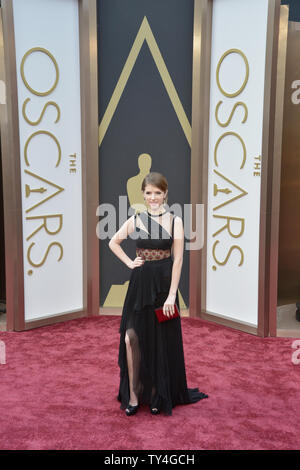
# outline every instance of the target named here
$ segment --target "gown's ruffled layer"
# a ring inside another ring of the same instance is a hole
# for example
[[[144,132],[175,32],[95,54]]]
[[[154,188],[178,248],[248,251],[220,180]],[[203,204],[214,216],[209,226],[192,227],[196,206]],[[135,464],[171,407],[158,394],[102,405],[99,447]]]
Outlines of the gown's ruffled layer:
[[[162,323],[158,322],[154,309],[163,305],[168,295],[171,279],[173,262],[171,257],[161,260],[145,262],[143,266],[133,269],[131,275],[127,293],[124,304],[120,328],[120,347],[119,351],[120,385],[118,398],[121,403],[121,408],[125,409],[129,402],[129,384],[125,338],[126,331],[129,337],[133,358],[134,391],[138,396],[140,404],[148,404],[159,409],[167,414],[172,414],[172,408],[176,405],[181,404],[194,403],[207,396],[196,389],[187,389],[182,339],[181,322],[180,318],[175,318]],[[176,303],[179,308],[179,301],[177,292]]]
[[[160,293],[168,293],[171,280],[172,270],[172,258],[166,258],[161,260],[145,262],[143,266],[137,267],[132,270],[129,284],[123,308],[122,320],[120,329],[126,328],[127,319],[132,313],[141,311],[146,307],[157,305],[157,298]]]

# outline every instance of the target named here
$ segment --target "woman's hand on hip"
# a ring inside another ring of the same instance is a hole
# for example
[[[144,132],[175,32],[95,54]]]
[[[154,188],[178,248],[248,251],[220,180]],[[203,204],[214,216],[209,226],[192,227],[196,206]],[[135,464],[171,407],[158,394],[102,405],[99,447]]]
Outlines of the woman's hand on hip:
[[[143,265],[144,264],[144,260],[143,258],[138,256],[134,260],[130,262],[128,266],[130,269],[134,269],[135,268]]]

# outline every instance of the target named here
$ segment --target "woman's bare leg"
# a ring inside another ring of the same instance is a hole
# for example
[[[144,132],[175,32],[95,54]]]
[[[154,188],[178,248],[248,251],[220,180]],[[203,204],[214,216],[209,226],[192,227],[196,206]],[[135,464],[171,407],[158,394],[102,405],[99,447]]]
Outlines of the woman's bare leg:
[[[129,384],[130,394],[129,403],[133,406],[137,405],[138,403],[138,399],[134,391],[133,378],[134,374],[133,361],[133,355],[131,343],[132,340],[126,331],[125,339],[127,356],[127,363],[129,380]]]

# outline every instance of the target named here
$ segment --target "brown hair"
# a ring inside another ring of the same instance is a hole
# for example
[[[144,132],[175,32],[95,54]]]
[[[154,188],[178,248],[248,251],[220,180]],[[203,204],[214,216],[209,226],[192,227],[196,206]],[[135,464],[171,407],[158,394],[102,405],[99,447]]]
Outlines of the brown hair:
[[[141,188],[143,192],[148,184],[158,187],[161,191],[166,192],[168,189],[168,184],[167,180],[161,173],[155,172],[149,172],[145,177],[142,183],[142,187]],[[168,195],[167,194],[165,201],[166,203],[167,201]]]

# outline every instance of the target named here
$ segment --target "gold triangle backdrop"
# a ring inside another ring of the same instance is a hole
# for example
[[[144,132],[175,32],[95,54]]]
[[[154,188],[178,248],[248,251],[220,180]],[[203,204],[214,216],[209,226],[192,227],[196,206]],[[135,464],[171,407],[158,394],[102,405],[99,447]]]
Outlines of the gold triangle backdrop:
[[[99,147],[100,147],[116,110],[143,44],[146,41],[169,97],[189,145],[191,146],[191,127],[168,70],[152,31],[148,21],[145,16],[133,44],[111,98],[101,121],[99,128]],[[146,210],[141,192],[141,185],[144,178],[151,170],[152,159],[150,155],[144,153],[138,156],[138,161],[139,173],[128,179],[126,187],[130,205],[136,212]],[[110,288],[103,305],[105,307],[122,307],[124,302],[129,282],[127,280],[124,284],[120,285],[113,284]],[[180,308],[187,309],[186,305],[180,292],[179,297]]]

